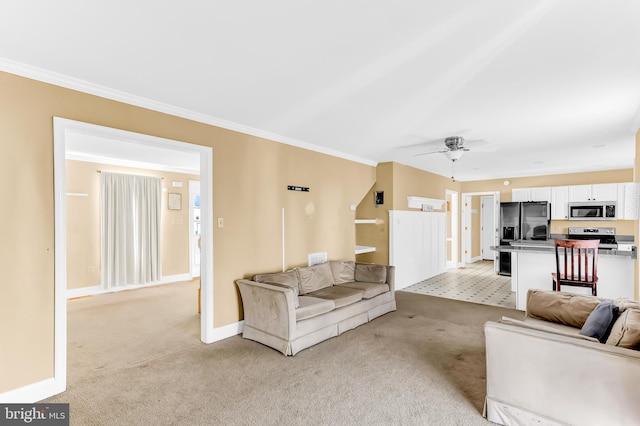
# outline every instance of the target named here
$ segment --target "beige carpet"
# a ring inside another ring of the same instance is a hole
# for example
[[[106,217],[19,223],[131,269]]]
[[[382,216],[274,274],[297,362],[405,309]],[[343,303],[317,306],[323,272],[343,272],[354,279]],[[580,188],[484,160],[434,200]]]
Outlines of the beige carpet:
[[[184,283],[69,301],[69,375],[67,392],[46,400],[50,402],[69,402],[72,425],[389,425],[488,425],[481,415],[485,390],[485,359],[483,323],[505,315],[521,317],[520,311],[403,292],[397,292],[398,310],[289,358],[258,343],[237,336],[209,345],[199,343],[196,285]]]

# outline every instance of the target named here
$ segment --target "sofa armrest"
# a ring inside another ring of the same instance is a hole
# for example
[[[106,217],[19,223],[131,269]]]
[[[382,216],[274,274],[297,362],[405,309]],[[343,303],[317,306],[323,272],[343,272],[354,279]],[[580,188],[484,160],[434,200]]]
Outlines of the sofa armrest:
[[[506,416],[518,411],[532,416],[555,420],[563,424],[630,424],[640,417],[640,406],[636,403],[640,395],[637,385],[640,381],[640,352],[535,329],[487,321],[485,325],[487,376],[487,401],[486,408],[488,420],[503,424]]]
[[[272,335],[288,340],[294,337],[296,328],[295,300],[296,296],[292,288],[266,284],[244,279],[236,280],[242,299],[245,325]]]
[[[387,283],[389,286],[391,294],[395,294],[395,266],[387,265]]]

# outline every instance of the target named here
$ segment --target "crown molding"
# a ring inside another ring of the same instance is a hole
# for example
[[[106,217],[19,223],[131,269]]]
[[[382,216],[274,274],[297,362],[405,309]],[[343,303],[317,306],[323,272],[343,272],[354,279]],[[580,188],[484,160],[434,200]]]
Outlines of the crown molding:
[[[54,85],[147,109],[249,135],[344,159],[376,167],[378,162],[349,154],[270,132],[193,111],[96,84],[59,73],[0,57],[0,70],[9,73]]]

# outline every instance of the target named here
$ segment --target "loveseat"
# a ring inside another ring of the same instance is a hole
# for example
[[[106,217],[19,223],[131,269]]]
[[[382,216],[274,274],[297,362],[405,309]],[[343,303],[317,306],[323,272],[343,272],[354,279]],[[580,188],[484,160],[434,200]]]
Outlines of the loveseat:
[[[240,290],[244,313],[243,337],[262,343],[287,355],[293,355],[304,349],[354,328],[388,312],[396,310],[394,282],[395,267],[385,265],[361,263],[350,261],[331,261],[307,267],[295,268],[286,272],[258,274],[249,279],[241,279],[236,282]]]
[[[486,418],[495,423],[506,425],[631,425],[640,422],[640,307],[640,303],[630,300],[610,300],[561,292],[529,290],[527,297],[527,310],[523,320],[504,318],[498,322],[488,321],[485,325],[487,376],[487,393],[484,412]]]

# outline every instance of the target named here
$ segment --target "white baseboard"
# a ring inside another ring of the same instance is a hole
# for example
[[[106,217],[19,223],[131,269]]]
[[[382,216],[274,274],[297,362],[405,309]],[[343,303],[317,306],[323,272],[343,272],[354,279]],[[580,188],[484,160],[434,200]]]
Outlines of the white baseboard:
[[[93,295],[109,293],[155,286],[160,285],[184,281],[190,281],[193,277],[188,273],[164,276],[163,276],[161,280],[145,284],[135,285],[128,285],[105,290],[98,286],[85,287],[73,289],[68,289],[66,293],[67,299],[75,298]]]
[[[240,321],[228,325],[216,328],[213,328],[212,332],[204,343],[210,344],[231,337],[235,336],[242,333],[244,325],[244,321]]]
[[[481,256],[479,256],[471,258],[469,263],[473,263],[483,260]]]
[[[51,378],[12,390],[0,393],[0,403],[34,403],[63,392],[66,390],[66,385],[53,378]]]

